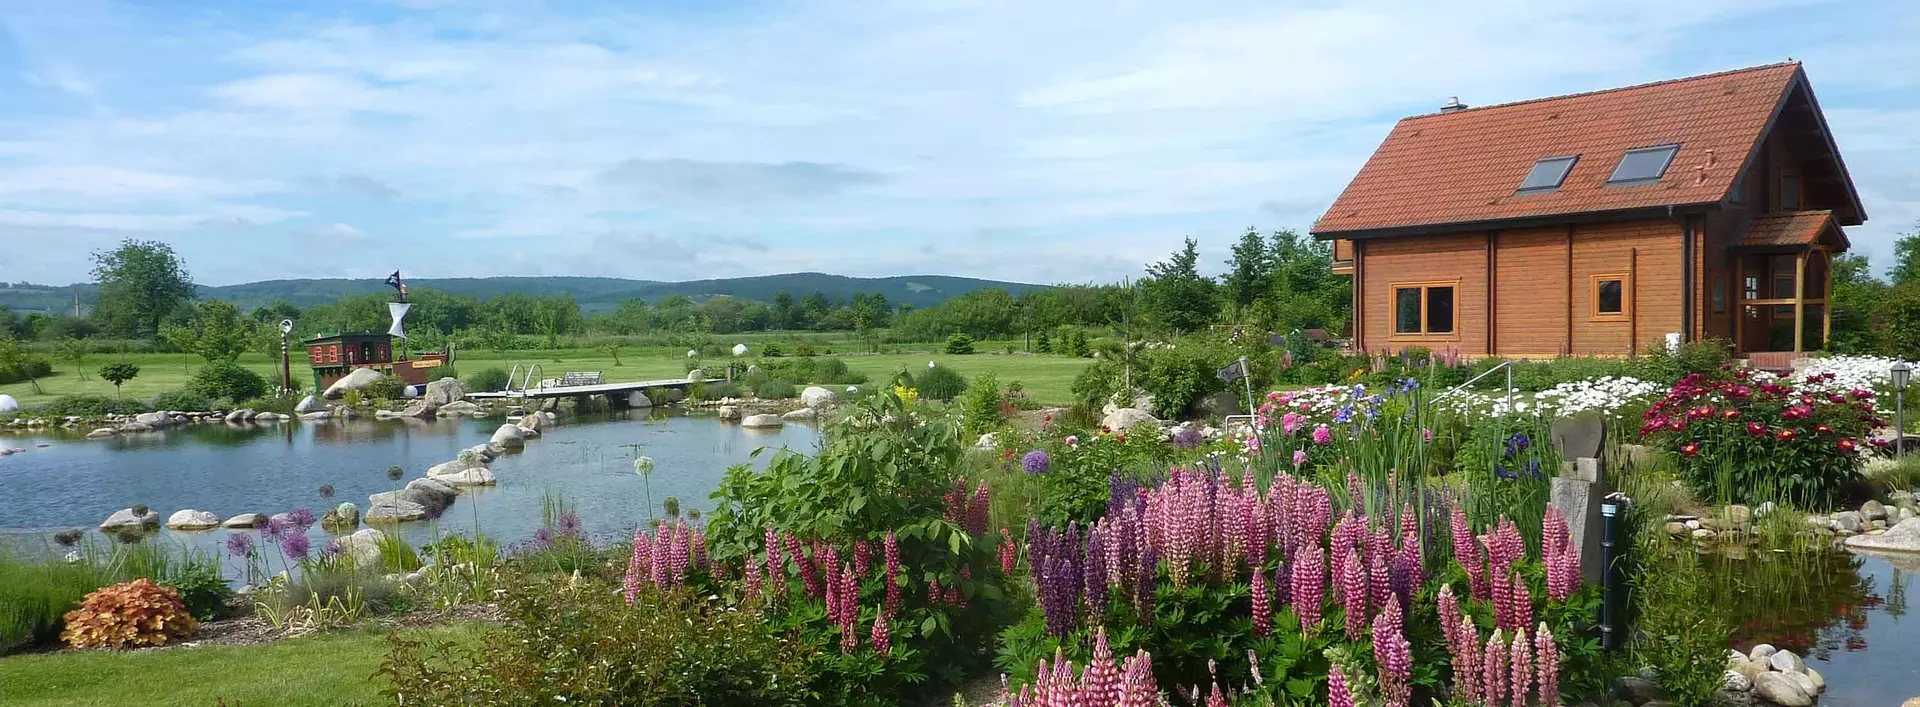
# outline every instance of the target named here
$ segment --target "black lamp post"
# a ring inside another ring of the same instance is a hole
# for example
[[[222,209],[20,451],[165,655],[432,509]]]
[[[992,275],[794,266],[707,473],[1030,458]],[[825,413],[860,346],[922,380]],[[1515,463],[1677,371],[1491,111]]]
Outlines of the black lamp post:
[[[294,324],[291,319],[283,319],[279,324],[282,341],[282,395],[291,394],[289,339]]]
[[[1912,372],[1912,366],[1903,360],[1894,364],[1891,368],[1890,375],[1896,398],[1896,457],[1902,457],[1904,452],[1904,392],[1908,385]]]

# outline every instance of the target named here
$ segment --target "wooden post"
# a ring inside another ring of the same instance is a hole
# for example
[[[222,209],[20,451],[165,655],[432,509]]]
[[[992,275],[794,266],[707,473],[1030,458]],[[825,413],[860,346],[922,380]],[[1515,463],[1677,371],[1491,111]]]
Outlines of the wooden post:
[[[1793,351],[1797,353],[1803,351],[1803,329],[1805,284],[1804,280],[1806,259],[1806,251],[1796,255],[1796,271],[1794,309]]]
[[[1822,252],[1823,274],[1823,313],[1821,348],[1825,350],[1832,350],[1830,337],[1832,306],[1832,288],[1833,284],[1831,268],[1833,260],[1830,253]]]

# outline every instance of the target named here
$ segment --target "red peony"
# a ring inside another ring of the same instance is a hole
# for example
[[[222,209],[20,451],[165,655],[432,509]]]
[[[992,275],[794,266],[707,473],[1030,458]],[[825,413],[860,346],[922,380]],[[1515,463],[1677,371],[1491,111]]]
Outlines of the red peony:
[[[1791,441],[1798,436],[1797,430],[1790,428],[1786,428],[1781,430],[1776,434],[1776,438],[1781,441]]]
[[[1700,442],[1696,441],[1691,441],[1681,446],[1680,451],[1687,457],[1697,456],[1701,448]]]
[[[1858,444],[1851,438],[1843,438],[1839,439],[1836,443],[1838,449],[1844,452],[1852,452],[1856,450]]]
[[[1766,433],[1766,429],[1764,425],[1758,422],[1750,422],[1746,425],[1746,429],[1749,434],[1753,436],[1761,436]]]

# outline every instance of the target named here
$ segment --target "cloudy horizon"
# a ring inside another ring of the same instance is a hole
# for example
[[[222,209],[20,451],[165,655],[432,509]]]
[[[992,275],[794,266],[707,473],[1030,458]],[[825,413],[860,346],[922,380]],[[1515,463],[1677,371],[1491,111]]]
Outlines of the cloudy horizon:
[[[1920,221],[1920,92],[1920,50],[1920,5],[1885,0],[1463,1],[1109,3],[1092,15],[1081,4],[952,0],[776,3],[396,0],[162,3],[0,0],[0,224],[0,280],[59,285],[89,280],[89,254],[130,237],[171,243],[206,286],[286,278],[565,275],[680,281],[811,271],[853,276],[951,275],[1037,283],[1116,281],[1198,237],[1206,270],[1219,272],[1231,241],[1248,227],[1306,231],[1401,116],[1431,112],[1452,96],[1481,105],[1627,85],[1787,60],[1802,60],[1871,219],[1848,235],[1883,270],[1894,238]]]

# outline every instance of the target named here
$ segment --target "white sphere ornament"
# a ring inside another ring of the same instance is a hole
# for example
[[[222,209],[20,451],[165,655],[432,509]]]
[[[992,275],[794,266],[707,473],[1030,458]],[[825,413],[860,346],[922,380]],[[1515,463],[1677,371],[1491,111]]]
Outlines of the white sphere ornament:
[[[687,358],[694,358],[698,356],[698,351],[694,349],[689,349],[687,352]]]
[[[0,412],[10,412],[20,410],[20,405],[16,399],[10,395],[0,394]]]
[[[737,343],[732,349],[733,355],[738,356],[746,354],[749,348],[743,343]]]
[[[928,366],[929,369],[932,369],[936,367],[936,362],[933,361],[929,361]]]

